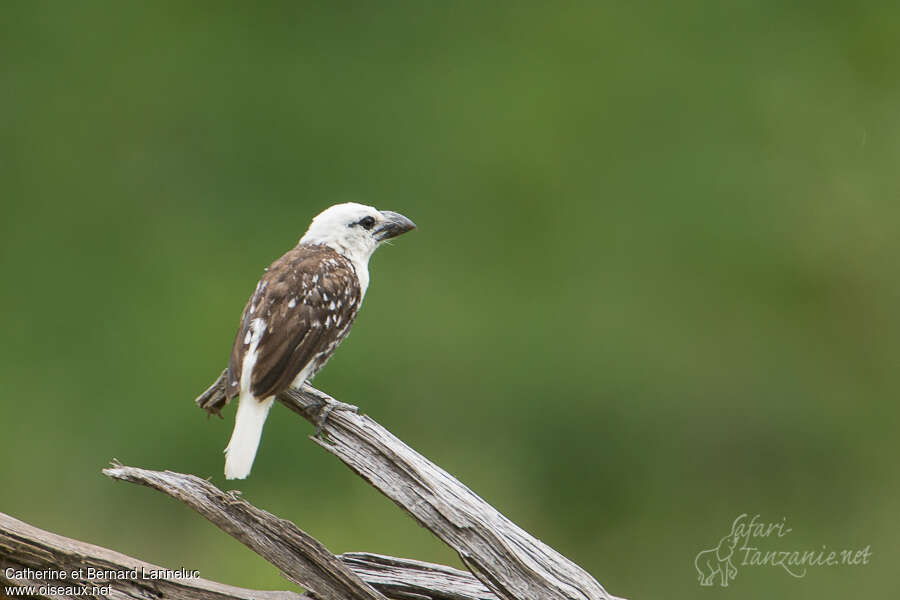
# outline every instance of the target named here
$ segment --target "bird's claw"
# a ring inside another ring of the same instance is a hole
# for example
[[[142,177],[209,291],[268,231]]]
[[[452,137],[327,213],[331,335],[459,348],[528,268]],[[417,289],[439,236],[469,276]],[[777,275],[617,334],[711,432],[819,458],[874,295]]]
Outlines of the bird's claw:
[[[327,420],[331,413],[336,410],[341,410],[353,412],[357,414],[359,413],[359,407],[354,405],[349,404],[334,400],[328,400],[321,409],[316,420],[316,425],[315,436],[320,437]]]

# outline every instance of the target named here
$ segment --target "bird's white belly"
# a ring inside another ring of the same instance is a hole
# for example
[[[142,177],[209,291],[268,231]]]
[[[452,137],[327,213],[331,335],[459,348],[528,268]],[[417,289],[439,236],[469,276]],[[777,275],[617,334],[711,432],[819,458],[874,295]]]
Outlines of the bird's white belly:
[[[292,388],[298,389],[310,378],[314,375],[315,363],[315,358],[300,371],[291,383]]]

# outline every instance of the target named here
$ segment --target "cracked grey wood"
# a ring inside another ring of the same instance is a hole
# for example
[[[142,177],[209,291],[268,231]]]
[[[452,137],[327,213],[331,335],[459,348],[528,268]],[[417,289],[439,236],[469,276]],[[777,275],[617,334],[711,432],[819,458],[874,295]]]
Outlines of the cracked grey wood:
[[[614,598],[588,573],[569,559],[523,530],[445,471],[422,456],[368,416],[345,410],[332,410],[322,425],[321,436],[312,440],[338,458],[457,552],[468,569],[499,597],[505,600],[594,600]],[[301,390],[290,390],[278,396],[278,401],[317,425],[324,408],[336,400],[306,384]],[[223,380],[221,376],[195,402],[211,414],[219,414],[225,403]]]
[[[310,591],[323,600],[385,600],[383,595],[362,580],[319,542],[291,523],[256,507],[232,494],[225,493],[209,482],[194,476],[169,471],[158,472],[115,464],[102,472],[111,478],[140,484],[163,492],[183,502],[281,570],[287,578]]]
[[[340,556],[343,561],[365,580],[391,598],[403,599],[454,600],[497,600],[497,596],[490,591],[478,580],[468,572],[441,565],[426,562],[368,553],[346,553]]]
[[[163,568],[99,546],[68,538],[35,527],[0,512],[0,584],[19,586],[76,586],[111,585],[111,593],[106,597],[119,599],[198,600],[304,600],[310,596],[286,591],[262,591],[239,588],[199,578],[128,579],[100,580],[43,578],[39,577],[15,579],[5,575],[8,568],[21,572],[28,568],[36,571],[85,569],[92,568],[107,571],[158,571]],[[65,598],[65,595],[55,594],[41,597]]]
[[[445,566],[372,554],[352,553],[337,557],[295,526],[253,506],[192,475],[151,471],[118,465],[104,471],[109,476],[153,487],[181,500],[274,564],[290,579],[311,590],[319,590],[319,598],[339,600],[390,598],[397,600],[496,600],[617,599],[607,593],[589,574],[545,544],[527,534],[450,475],[411,449],[370,418],[347,410],[331,410],[337,403],[329,396],[307,385],[300,391],[292,390],[278,397],[282,403],[318,425],[322,415],[331,413],[322,425],[323,439],[314,439],[457,551],[466,565],[481,581],[464,572]],[[0,566],[41,569],[89,567],[117,570],[137,568],[160,569],[154,565],[102,548],[40,530],[0,513]],[[108,598],[123,599],[134,598],[224,600],[300,600],[312,598],[309,594],[247,590],[200,579],[165,578],[147,581],[115,580]],[[197,403],[211,414],[218,414],[225,402],[220,378],[197,399]],[[11,583],[27,585],[56,582],[20,580]],[[40,597],[66,598],[65,594]]]
[[[112,590],[106,597],[119,600],[153,598],[159,600],[313,600],[311,596],[288,591],[265,591],[244,589],[199,578],[182,578],[166,577],[150,580],[129,580],[6,578],[3,574],[8,567],[18,572],[28,568],[38,571],[85,569],[89,567],[106,571],[157,571],[163,568],[105,548],[61,536],[35,527],[0,512],[0,586],[79,586],[110,585]],[[437,564],[369,553],[346,553],[337,557],[363,580],[392,600],[497,600],[496,596],[468,572]],[[76,595],[54,594],[39,597],[68,598]]]

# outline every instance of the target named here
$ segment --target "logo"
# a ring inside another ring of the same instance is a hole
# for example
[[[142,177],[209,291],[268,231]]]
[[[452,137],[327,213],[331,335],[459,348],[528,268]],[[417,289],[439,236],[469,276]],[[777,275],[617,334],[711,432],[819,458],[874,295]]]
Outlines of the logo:
[[[783,539],[792,532],[784,517],[778,522],[763,522],[758,514],[751,516],[744,512],[733,521],[730,532],[715,546],[701,551],[695,556],[694,565],[698,574],[698,581],[701,586],[715,586],[727,587],[738,576],[738,567],[765,567],[781,569],[793,578],[804,578],[811,567],[856,566],[868,565],[872,555],[870,544],[860,549],[829,549],[825,544],[818,549],[788,549]]]

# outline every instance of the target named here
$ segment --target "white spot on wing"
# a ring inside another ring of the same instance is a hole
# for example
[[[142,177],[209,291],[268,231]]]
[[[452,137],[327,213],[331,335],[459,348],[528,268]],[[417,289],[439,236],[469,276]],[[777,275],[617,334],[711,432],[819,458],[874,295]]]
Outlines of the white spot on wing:
[[[288,304],[288,307],[292,309],[296,306],[297,302],[297,298],[295,297],[293,298],[292,298]]]
[[[242,394],[250,393],[250,383],[252,380],[252,372],[258,357],[258,345],[266,327],[266,322],[262,319],[259,318],[251,320],[248,332],[250,336],[250,345],[245,354],[242,362],[242,366],[240,384]]]

